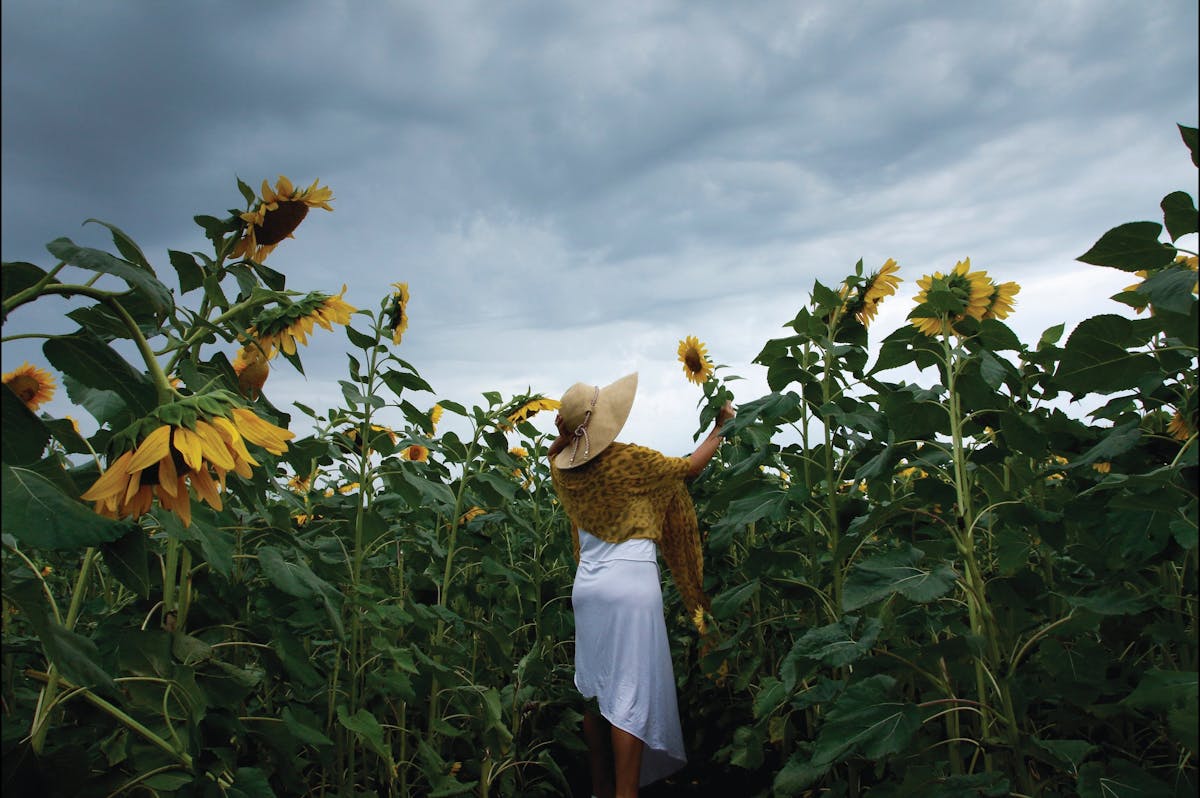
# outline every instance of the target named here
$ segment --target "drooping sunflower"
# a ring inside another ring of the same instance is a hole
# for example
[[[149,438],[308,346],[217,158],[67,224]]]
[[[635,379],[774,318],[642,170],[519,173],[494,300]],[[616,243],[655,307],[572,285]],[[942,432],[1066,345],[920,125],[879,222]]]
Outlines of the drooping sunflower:
[[[714,366],[708,358],[705,345],[695,336],[688,336],[679,342],[677,353],[679,362],[683,363],[683,370],[686,378],[691,382],[698,385],[702,384],[712,376]]]
[[[516,424],[529,419],[542,410],[557,410],[561,404],[559,401],[542,397],[538,397],[529,400],[507,416],[507,426],[511,427]]]
[[[253,343],[240,348],[232,364],[232,368],[237,376],[239,388],[242,395],[252,400],[257,399],[261,393],[262,388],[269,375],[270,369],[265,351]]]
[[[400,345],[403,334],[408,326],[409,320],[407,310],[407,306],[410,296],[407,282],[396,282],[391,285],[395,290],[392,296],[392,301],[388,311],[388,325],[392,332],[392,340],[394,345]]]
[[[246,334],[255,340],[269,361],[280,351],[290,355],[296,353],[296,343],[307,344],[307,337],[317,324],[327,330],[332,330],[332,323],[347,325],[356,309],[342,299],[347,289],[345,284],[338,295],[311,292],[296,302],[272,308],[260,314]]]
[[[435,404],[431,409],[429,414],[432,431],[436,431],[436,428],[442,417],[444,410],[440,404]]]
[[[179,516],[186,527],[191,525],[191,501],[188,489],[189,484],[199,497],[217,510],[223,509],[219,491],[224,488],[229,470],[247,479],[252,476],[251,467],[259,465],[246,448],[246,440],[276,455],[283,454],[294,433],[263,420],[250,410],[240,407],[228,407],[226,415],[193,414],[189,423],[160,423],[135,446],[116,458],[81,498],[93,502],[96,512],[110,518],[132,517],[136,519],[149,510],[153,499],[157,498],[161,506]]]
[[[857,315],[857,319],[865,328],[873,320],[878,311],[878,305],[888,296],[894,295],[898,285],[903,280],[896,275],[899,267],[890,257],[881,268],[868,279],[862,290],[862,306]]]
[[[3,382],[31,411],[35,411],[43,404],[52,398],[56,389],[55,381],[52,375],[44,370],[25,362],[20,367],[9,373],[3,375]]]
[[[405,449],[402,453],[403,459],[414,462],[427,462],[429,457],[429,449],[423,445],[417,444],[412,444]]]
[[[1005,319],[1014,311],[1015,296],[1020,290],[1020,286],[1015,282],[1010,281],[999,284],[993,284],[994,288],[988,307],[984,314],[984,319]]]
[[[909,316],[914,327],[927,336],[947,335],[953,332],[956,323],[968,317],[981,321],[989,310],[996,287],[985,271],[971,271],[970,259],[966,258],[955,266],[947,276],[937,272],[920,278],[917,282],[921,289],[915,299],[917,307]],[[939,292],[949,291],[962,307],[960,312],[941,311],[924,307],[934,291]],[[1015,282],[1007,285],[1016,286]]]
[[[246,224],[243,236],[232,252],[233,258],[245,258],[261,263],[280,242],[291,236],[313,206],[332,212],[329,203],[333,198],[331,189],[326,186],[318,188],[319,179],[306,189],[295,189],[287,177],[280,175],[273,189],[265,179],[262,184],[260,197],[249,211],[239,215]]]
[[[1191,427],[1180,411],[1176,410],[1169,421],[1167,427],[1168,433],[1177,440],[1184,441],[1188,440],[1192,434]]]

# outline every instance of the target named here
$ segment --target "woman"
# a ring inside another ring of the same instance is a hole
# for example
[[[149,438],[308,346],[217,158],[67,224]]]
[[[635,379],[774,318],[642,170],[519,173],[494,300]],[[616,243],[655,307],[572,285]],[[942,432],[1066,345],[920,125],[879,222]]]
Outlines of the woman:
[[[637,796],[638,788],[673,773],[686,763],[678,712],[675,684],[663,610],[657,555],[660,547],[689,614],[710,605],[702,590],[702,560],[695,512],[684,481],[700,474],[719,447],[721,427],[735,414],[729,402],[720,410],[714,428],[688,458],[672,458],[645,447],[614,442],[630,412],[637,385],[636,372],[602,388],[578,382],[564,393],[556,423],[560,434],[548,450],[555,491],[571,522],[577,571],[572,594],[576,631],[575,682],[582,695],[599,707],[585,711],[584,734],[588,745],[594,794],[599,798]]]

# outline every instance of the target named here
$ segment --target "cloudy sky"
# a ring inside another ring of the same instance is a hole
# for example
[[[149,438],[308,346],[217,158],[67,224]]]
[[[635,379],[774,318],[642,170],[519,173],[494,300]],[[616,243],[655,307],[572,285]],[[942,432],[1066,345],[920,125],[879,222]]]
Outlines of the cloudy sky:
[[[1012,327],[1031,344],[1045,327],[1120,308],[1107,298],[1130,281],[1123,274],[1074,262],[1106,229],[1126,221],[1161,218],[1157,203],[1171,190],[1195,190],[1196,177],[1175,125],[1197,123],[1196,0],[1007,0],[1003,2],[471,2],[73,2],[4,0],[2,12],[2,259],[54,265],[43,244],[59,236],[108,249],[106,231],[82,221],[95,216],[126,229],[169,281],[168,249],[206,249],[192,216],[241,206],[236,177],[254,186],[283,173],[304,186],[318,178],[335,192],[334,213],[315,211],[267,260],[296,290],[341,290],[359,308],[375,308],[395,280],[409,283],[411,325],[399,350],[437,391],[408,397],[420,407],[446,397],[470,406],[487,390],[560,393],[577,380],[603,384],[638,369],[641,391],[623,438],[680,454],[690,449],[700,391],[685,381],[674,354],[679,339],[696,334],[733,375],[742,401],[765,394],[765,374],[750,361],[806,301],[814,279],[836,284],[861,257],[869,270],[894,257],[906,281],[871,328],[877,339],[904,323],[918,277],[967,257],[998,280],[1022,283]],[[320,331],[305,354],[307,380],[281,362],[266,388],[280,408],[297,399],[322,410],[339,403],[346,338]],[[15,313],[3,334],[54,328],[59,307],[48,300]],[[2,367],[45,362],[35,341],[6,342]],[[61,390],[50,411],[70,412]]]

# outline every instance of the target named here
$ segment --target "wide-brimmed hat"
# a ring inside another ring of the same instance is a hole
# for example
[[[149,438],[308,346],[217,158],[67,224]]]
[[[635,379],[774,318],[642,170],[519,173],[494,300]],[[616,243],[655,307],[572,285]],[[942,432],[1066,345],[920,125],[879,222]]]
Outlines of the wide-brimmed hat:
[[[573,438],[564,450],[555,456],[555,465],[561,469],[574,468],[589,462],[613,442],[628,418],[637,388],[638,374],[633,372],[604,387],[600,387],[580,382],[570,387],[562,397],[559,412],[564,421],[564,427]]]

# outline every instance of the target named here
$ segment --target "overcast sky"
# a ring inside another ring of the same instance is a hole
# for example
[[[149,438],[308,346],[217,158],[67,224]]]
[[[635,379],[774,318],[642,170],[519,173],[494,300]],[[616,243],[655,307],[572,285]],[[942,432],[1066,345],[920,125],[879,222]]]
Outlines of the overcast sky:
[[[241,206],[236,177],[256,187],[282,173],[303,186],[318,178],[334,190],[333,213],[316,211],[267,260],[296,290],[338,290],[359,308],[375,308],[393,281],[409,282],[411,324],[399,351],[437,391],[407,398],[423,408],[441,397],[476,405],[483,391],[542,391],[556,398],[576,380],[603,384],[638,369],[640,395],[622,438],[679,454],[691,449],[700,390],[685,381],[674,354],[680,338],[696,334],[732,375],[743,402],[766,393],[765,372],[750,360],[805,303],[814,279],[836,284],[861,257],[869,270],[895,257],[905,281],[871,328],[877,340],[905,322],[918,277],[967,257],[998,280],[1022,283],[1012,326],[1031,344],[1047,326],[1122,309],[1107,298],[1131,281],[1120,273],[1074,262],[1106,229],[1129,220],[1162,220],[1157,204],[1171,190],[1195,191],[1196,175],[1175,125],[1197,123],[1196,0],[1007,0],[1003,2],[228,2],[188,3],[4,0],[2,8],[3,259],[54,265],[43,244],[59,236],[111,249],[105,230],[81,222],[95,216],[127,230],[170,283],[167,249],[206,250],[192,216]],[[318,331],[304,355],[307,380],[280,360],[266,393],[282,409],[296,399],[323,410],[342,401],[336,380],[346,377],[344,335]],[[47,300],[14,313],[3,334],[46,328],[61,306]],[[2,368],[45,362],[36,342],[5,343]],[[62,389],[49,411],[70,412]]]

